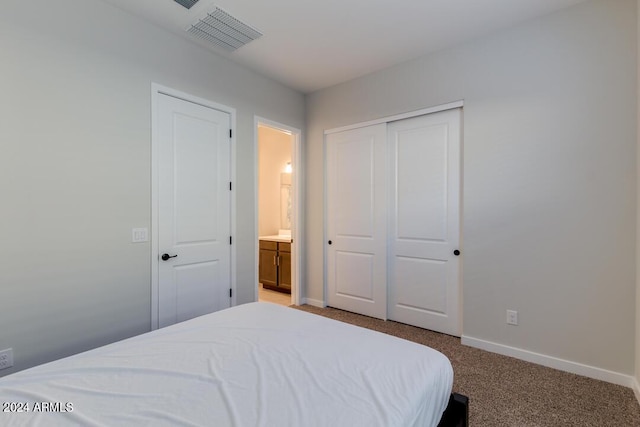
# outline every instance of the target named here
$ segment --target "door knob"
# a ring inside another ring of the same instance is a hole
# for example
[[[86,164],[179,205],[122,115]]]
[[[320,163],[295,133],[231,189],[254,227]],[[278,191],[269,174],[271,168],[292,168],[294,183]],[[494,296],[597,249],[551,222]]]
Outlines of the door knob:
[[[330,241],[329,239],[328,244],[331,245],[332,243],[331,239]]]
[[[170,260],[168,259],[173,258],[177,257],[177,255],[170,256],[170,255],[166,253],[161,256],[161,259],[164,261]]]
[[[456,249],[456,250],[453,251],[453,253],[455,256],[459,256],[460,255],[460,251]]]

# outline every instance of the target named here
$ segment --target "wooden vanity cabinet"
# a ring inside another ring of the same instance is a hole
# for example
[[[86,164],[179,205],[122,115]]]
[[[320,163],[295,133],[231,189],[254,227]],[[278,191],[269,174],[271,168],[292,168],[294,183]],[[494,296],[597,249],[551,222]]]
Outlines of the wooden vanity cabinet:
[[[277,291],[285,293],[291,293],[291,243],[265,240],[259,240],[259,282],[263,284],[263,288]]]
[[[280,242],[278,245],[279,267],[278,272],[278,286],[282,291],[287,293],[291,293],[291,243]]]
[[[277,287],[278,279],[277,256],[278,256],[277,249],[277,242],[260,240],[259,255],[259,282],[262,283],[264,288],[268,288]]]

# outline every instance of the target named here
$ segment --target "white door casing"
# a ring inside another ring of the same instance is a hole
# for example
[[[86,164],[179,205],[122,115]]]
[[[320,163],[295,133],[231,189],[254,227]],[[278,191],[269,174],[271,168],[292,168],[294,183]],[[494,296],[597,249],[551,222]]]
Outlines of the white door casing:
[[[460,108],[389,123],[388,128],[388,152],[390,164],[389,197],[389,238],[388,253],[389,303],[388,317],[393,320],[457,336],[461,336],[460,305],[460,259],[453,252],[460,249],[460,195],[461,161]]]
[[[157,217],[157,278],[158,326],[162,327],[231,306],[231,253],[230,238],[231,234],[230,151],[230,134],[231,124],[230,113],[160,93],[156,97],[157,120],[154,138],[157,138]],[[163,253],[173,257],[166,260],[161,259]]]
[[[328,135],[326,139],[327,173],[327,240],[326,244],[327,264],[327,299],[330,306],[386,320],[387,305],[386,276],[386,139],[386,125],[381,124]]]
[[[302,191],[302,145],[301,130],[263,117],[254,116],[254,143],[255,157],[254,161],[255,179],[255,189],[259,187],[259,170],[258,148],[259,144],[258,131],[259,126],[262,125],[290,133],[293,139],[292,145],[291,162],[292,170],[291,175],[292,189],[291,260],[291,303],[295,305],[301,305],[303,300],[300,285],[303,277],[302,262],[304,250],[304,236],[301,217]],[[258,264],[259,256],[259,220],[258,195],[256,191],[255,198],[255,257]],[[259,289],[259,265],[256,264],[254,300],[258,301]]]

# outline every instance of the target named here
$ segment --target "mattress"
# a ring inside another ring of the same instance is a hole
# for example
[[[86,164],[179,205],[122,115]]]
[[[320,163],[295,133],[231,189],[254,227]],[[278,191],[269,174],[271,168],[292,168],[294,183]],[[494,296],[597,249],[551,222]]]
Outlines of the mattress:
[[[453,381],[453,372],[449,360],[442,354],[428,347],[387,335],[297,310],[267,303],[251,303],[220,311],[63,359],[16,373],[0,379],[0,425],[25,426],[305,426],[436,426],[447,404]]]

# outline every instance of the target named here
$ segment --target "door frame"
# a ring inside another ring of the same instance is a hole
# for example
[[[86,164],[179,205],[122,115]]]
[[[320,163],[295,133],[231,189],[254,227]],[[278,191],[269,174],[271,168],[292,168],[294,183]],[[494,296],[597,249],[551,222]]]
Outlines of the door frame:
[[[258,127],[262,125],[292,134],[293,139],[292,146],[292,179],[293,191],[292,214],[292,243],[291,270],[292,274],[291,291],[291,300],[294,305],[301,305],[302,300],[301,289],[301,277],[303,277],[302,260],[304,241],[302,229],[302,175],[301,171],[302,161],[302,138],[300,129],[258,116],[254,114],[254,191],[255,221],[254,234],[256,267],[254,274],[254,300],[258,302],[259,282],[259,269],[258,265],[259,257],[259,206],[258,202],[259,192],[259,162]]]
[[[159,139],[158,101],[161,95],[165,95],[230,114],[230,125],[232,130],[230,156],[230,178],[232,182],[236,182],[236,169],[235,165],[236,153],[236,112],[234,108],[155,83],[151,83],[151,222],[150,226],[151,250],[151,330],[159,329],[159,248],[158,239],[159,235],[158,224],[158,198],[159,191],[158,187],[159,175],[159,157],[158,153]],[[236,245],[231,245],[230,264],[230,275],[231,281],[230,286],[232,290],[231,306],[236,305],[236,264],[237,260],[236,253]],[[236,200],[235,191],[230,191],[230,230],[232,236],[236,235],[236,223],[235,219],[236,209]]]
[[[327,189],[328,183],[328,176],[327,139],[327,135],[354,129],[380,124],[387,124],[391,122],[440,112],[448,110],[461,108],[460,127],[460,171],[459,216],[459,247],[464,255],[463,240],[463,201],[464,169],[463,165],[464,153],[464,100],[458,100],[447,103],[408,112],[334,128],[324,130],[323,135],[323,249],[323,297],[322,301],[313,301],[313,305],[320,307],[327,307],[328,292],[327,267],[328,248],[325,243],[328,239],[328,225],[327,221],[328,213],[327,209],[328,201]],[[463,324],[463,266],[464,258],[460,256],[459,265],[459,293],[458,297],[459,313],[459,324],[461,335]]]

